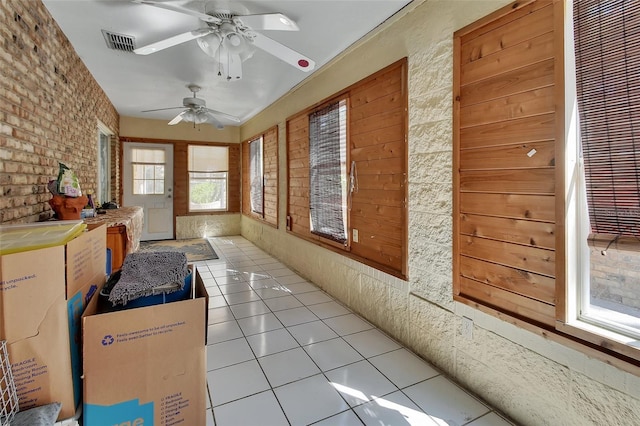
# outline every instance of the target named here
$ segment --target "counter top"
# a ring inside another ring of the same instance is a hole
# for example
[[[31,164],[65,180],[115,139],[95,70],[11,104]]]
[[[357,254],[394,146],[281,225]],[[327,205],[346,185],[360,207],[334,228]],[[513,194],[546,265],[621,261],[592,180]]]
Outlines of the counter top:
[[[109,227],[124,225],[126,229],[127,237],[126,254],[138,251],[143,225],[144,216],[143,207],[135,206],[133,207],[123,207],[116,209],[107,209],[105,214],[96,215],[96,217],[83,219],[85,223],[90,226],[97,226],[105,224]]]

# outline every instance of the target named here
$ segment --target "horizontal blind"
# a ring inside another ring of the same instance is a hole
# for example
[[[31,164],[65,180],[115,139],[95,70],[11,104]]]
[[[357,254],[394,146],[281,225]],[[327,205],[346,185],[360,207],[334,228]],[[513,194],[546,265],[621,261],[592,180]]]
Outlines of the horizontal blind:
[[[249,143],[250,152],[249,165],[250,189],[250,194],[251,208],[252,212],[256,213],[262,216],[264,211],[263,204],[263,198],[264,194],[263,185],[263,160],[262,137],[254,140]]]
[[[597,234],[636,235],[640,233],[640,55],[640,0],[574,0],[574,27],[578,107],[587,192],[587,200],[592,232]]]
[[[314,112],[309,115],[309,136],[310,152],[309,156],[310,168],[310,200],[309,204],[311,225],[311,232],[342,244],[346,243],[345,194],[346,186],[343,182],[343,171],[346,160],[346,122],[339,109],[344,108],[345,102],[340,100]]]

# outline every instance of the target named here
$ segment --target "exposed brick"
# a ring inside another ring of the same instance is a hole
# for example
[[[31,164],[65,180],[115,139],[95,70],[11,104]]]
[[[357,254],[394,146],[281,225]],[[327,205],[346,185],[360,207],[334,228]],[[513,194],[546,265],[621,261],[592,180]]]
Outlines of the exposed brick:
[[[50,195],[46,187],[49,180],[58,177],[58,162],[63,162],[77,173],[84,191],[95,190],[97,175],[95,164],[97,156],[96,124],[98,119],[118,135],[120,116],[80,59],[41,1],[25,0],[0,2],[0,100],[0,182],[3,198],[0,208],[0,223],[16,223],[46,220],[52,215],[48,202]],[[112,194],[118,198],[119,155],[120,147],[117,137],[112,144]]]

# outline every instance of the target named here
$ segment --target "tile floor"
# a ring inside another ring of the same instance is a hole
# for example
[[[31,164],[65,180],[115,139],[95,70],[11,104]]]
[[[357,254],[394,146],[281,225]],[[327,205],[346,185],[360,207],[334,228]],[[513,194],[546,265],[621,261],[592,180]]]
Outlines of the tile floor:
[[[207,426],[284,426],[288,425],[347,426],[367,425],[412,426],[508,426],[512,424],[391,338],[242,237],[209,238],[220,259],[195,263],[210,294],[207,357]],[[55,426],[77,426],[77,421],[61,421]]]
[[[209,239],[220,259],[196,263],[210,294],[207,357],[208,392],[207,425],[225,426],[336,425],[434,425],[505,426],[511,424],[486,405],[449,380],[438,371],[366,321],[242,237],[221,237]]]

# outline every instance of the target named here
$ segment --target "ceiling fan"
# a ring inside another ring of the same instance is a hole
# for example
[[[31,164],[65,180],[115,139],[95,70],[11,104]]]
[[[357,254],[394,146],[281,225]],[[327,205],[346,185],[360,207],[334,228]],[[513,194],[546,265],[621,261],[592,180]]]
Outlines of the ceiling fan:
[[[133,52],[140,55],[148,55],[195,39],[202,50],[209,55],[215,58],[221,67],[217,74],[229,80],[242,78],[242,62],[251,57],[256,47],[307,73],[315,68],[315,62],[309,58],[278,42],[256,31],[278,30],[283,31],[298,31],[299,27],[294,21],[283,14],[278,13],[247,15],[239,15],[229,11],[213,10],[205,13],[190,9],[178,4],[155,0],[132,0],[133,2],[173,11],[197,17],[202,21],[203,27],[162,40],[134,49]]]
[[[183,106],[146,110],[141,112],[150,112],[184,108],[186,109],[181,112],[170,121],[169,120],[168,125],[175,125],[182,121],[195,123],[193,125],[208,123],[213,124],[217,129],[222,129],[223,126],[216,116],[219,116],[235,122],[240,122],[240,118],[221,112],[207,108],[205,100],[196,97],[196,93],[202,88],[196,85],[192,84],[187,86],[189,90],[193,93],[193,97],[189,97],[183,98]]]

